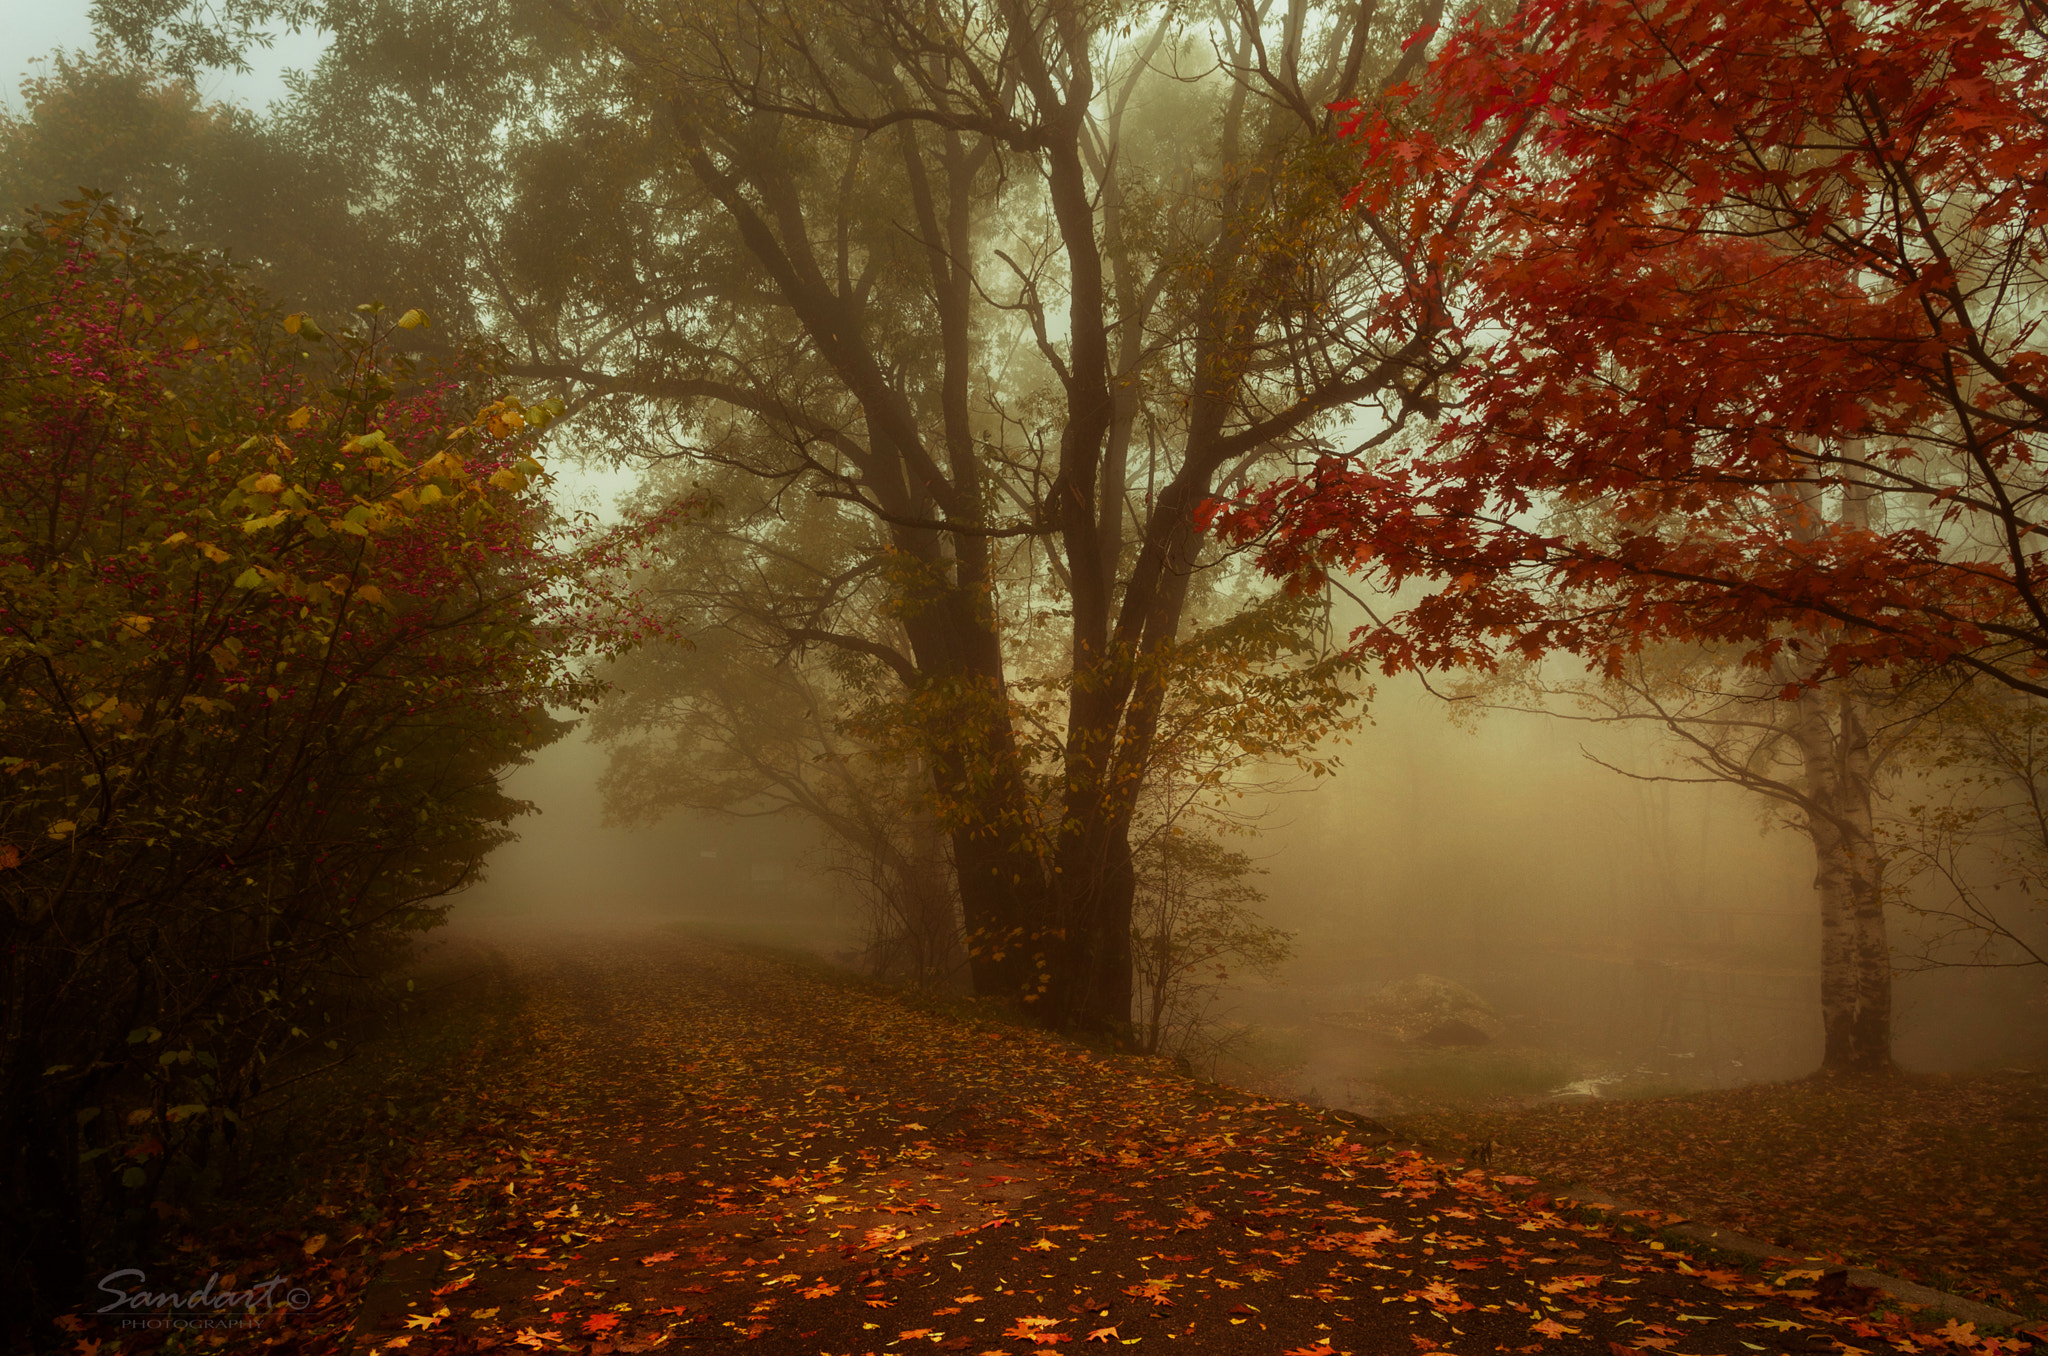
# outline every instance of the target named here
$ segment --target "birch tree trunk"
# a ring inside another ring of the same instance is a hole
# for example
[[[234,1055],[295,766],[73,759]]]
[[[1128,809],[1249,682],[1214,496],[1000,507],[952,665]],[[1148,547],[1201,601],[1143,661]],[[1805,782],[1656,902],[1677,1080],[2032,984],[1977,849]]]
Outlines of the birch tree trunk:
[[[1892,968],[1883,904],[1882,863],[1876,844],[1873,813],[1873,762],[1869,737],[1853,686],[1844,682],[1832,691],[1808,691],[1799,696],[1792,734],[1804,760],[1809,805],[1805,824],[1814,850],[1822,929],[1820,994],[1824,1034],[1824,1073],[1881,1073],[1891,1071]]]

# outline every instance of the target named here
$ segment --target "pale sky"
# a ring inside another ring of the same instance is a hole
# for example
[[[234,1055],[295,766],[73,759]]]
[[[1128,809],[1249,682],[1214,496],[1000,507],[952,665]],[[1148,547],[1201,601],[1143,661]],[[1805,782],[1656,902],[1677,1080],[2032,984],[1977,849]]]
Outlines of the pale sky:
[[[90,49],[95,45],[89,19],[90,0],[0,0],[0,98],[11,112],[21,109],[19,87],[35,59],[47,56],[52,49]],[[200,84],[208,99],[239,101],[259,110],[286,91],[281,77],[286,70],[312,66],[325,43],[319,34],[280,32],[270,51],[252,51],[248,59],[254,70],[250,76],[238,77],[226,72],[211,72]]]

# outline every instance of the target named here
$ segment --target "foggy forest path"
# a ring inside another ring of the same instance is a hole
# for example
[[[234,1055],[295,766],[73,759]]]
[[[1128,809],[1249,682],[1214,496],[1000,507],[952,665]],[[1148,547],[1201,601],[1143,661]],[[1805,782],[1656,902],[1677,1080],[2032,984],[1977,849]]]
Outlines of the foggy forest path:
[[[1810,1269],[1743,1274],[1692,1259],[1656,1240],[1563,1216],[1476,1170],[1460,1174],[1331,1114],[1177,1077],[1156,1061],[1095,1054],[1037,1031],[927,1010],[773,957],[666,932],[494,941],[521,998],[515,1043],[447,1095],[475,1100],[467,1131],[447,1145],[423,1145],[400,1235],[354,1326],[355,1352],[464,1353],[499,1348],[604,1353],[709,1347],[842,1356],[923,1348],[995,1354],[1170,1343],[1178,1350],[1225,1353],[1577,1351],[1807,1352],[1890,1338],[1942,1350],[1945,1340],[1862,1315],[1869,1303],[1822,1304]]]

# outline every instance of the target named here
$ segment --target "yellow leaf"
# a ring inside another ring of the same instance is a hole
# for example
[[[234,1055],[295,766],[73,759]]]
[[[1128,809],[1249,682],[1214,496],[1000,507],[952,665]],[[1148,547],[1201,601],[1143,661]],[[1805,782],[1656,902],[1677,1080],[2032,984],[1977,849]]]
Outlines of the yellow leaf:
[[[199,548],[201,553],[214,563],[225,563],[231,558],[229,554],[210,543],[201,542]]]
[[[286,426],[293,430],[302,430],[311,422],[312,412],[309,407],[301,405],[286,418]]]
[[[417,308],[406,310],[396,323],[399,328],[409,330],[431,326],[431,321],[427,313]]]
[[[53,822],[47,829],[48,837],[59,841],[76,833],[77,826],[75,822],[67,819]]]

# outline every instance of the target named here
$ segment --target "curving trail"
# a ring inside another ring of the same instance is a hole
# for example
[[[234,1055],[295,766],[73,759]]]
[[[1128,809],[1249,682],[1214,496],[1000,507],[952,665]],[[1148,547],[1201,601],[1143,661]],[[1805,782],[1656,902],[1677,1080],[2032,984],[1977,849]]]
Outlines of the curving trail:
[[[710,1349],[831,1356],[924,1351],[1081,1353],[1133,1346],[1201,1353],[1710,1353],[2002,1349],[1973,1334],[1868,1312],[1869,1295],[1820,1296],[1814,1263],[1741,1274],[1601,1222],[1582,1223],[1510,1194],[1517,1181],[1457,1170],[1388,1146],[1373,1126],[1176,1077],[1155,1061],[1100,1056],[1039,1033],[935,1013],[765,957],[670,933],[503,944],[525,994],[523,1048],[452,1094],[482,1103],[461,1140],[423,1146],[400,1230],[354,1324],[354,1349],[422,1356],[497,1350],[608,1352]]]

